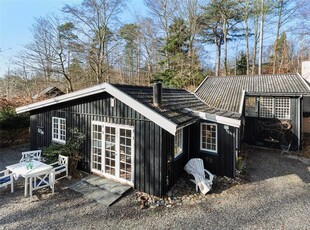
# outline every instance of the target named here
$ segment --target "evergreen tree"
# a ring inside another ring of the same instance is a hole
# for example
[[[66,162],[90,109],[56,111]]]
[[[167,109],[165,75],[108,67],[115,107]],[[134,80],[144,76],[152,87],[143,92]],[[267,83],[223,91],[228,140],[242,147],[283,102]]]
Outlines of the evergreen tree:
[[[169,36],[166,43],[160,51],[164,54],[168,54],[169,58],[166,58],[160,62],[161,67],[170,66],[162,71],[158,74],[157,78],[163,81],[167,85],[178,87],[184,87],[189,81],[188,77],[189,73],[188,63],[188,54],[189,50],[188,43],[190,35],[188,30],[183,19],[176,19],[173,23],[169,28]]]

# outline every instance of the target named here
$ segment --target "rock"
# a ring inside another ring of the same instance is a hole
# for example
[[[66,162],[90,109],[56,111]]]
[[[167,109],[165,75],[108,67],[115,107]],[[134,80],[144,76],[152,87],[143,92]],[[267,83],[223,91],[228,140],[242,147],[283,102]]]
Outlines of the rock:
[[[193,200],[190,200],[189,204],[192,205],[196,204],[197,203]]]

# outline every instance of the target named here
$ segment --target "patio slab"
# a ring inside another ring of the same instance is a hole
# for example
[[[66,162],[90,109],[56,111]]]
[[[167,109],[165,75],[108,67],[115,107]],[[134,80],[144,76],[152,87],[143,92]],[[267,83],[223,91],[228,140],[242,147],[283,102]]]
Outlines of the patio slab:
[[[106,206],[110,206],[111,205],[123,196],[124,193],[130,189],[131,189],[131,186],[123,184],[121,184],[118,182],[104,178],[94,175],[89,175],[78,182],[69,187],[71,189],[78,192],[82,194],[87,198],[95,201]]]

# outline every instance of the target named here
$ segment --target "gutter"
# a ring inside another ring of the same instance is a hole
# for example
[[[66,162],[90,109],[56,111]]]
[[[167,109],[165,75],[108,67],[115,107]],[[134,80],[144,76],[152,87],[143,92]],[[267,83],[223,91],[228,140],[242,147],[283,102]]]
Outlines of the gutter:
[[[241,120],[230,118],[225,117],[214,114],[207,113],[198,111],[195,111],[190,109],[186,109],[186,110],[191,112],[197,116],[202,119],[207,120],[221,124],[228,125],[233,127],[240,128],[241,124]]]

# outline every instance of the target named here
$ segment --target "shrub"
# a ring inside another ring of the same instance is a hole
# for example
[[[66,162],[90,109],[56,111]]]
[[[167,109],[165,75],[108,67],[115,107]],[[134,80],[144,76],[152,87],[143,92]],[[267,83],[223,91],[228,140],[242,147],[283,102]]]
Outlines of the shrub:
[[[75,170],[77,165],[77,163],[81,158],[81,149],[84,143],[85,138],[84,134],[78,131],[78,129],[74,128],[75,129],[70,129],[69,132],[70,137],[69,138],[64,145],[53,143],[49,146],[43,149],[43,155],[46,159],[47,163],[52,163],[57,161],[58,159],[59,154],[70,157],[69,158],[69,169],[71,172]]]
[[[9,130],[25,128],[29,127],[29,114],[27,113],[16,114],[15,110],[13,107],[5,106],[0,112],[0,129],[3,130]]]
[[[28,129],[29,125],[29,113],[17,114],[16,113],[14,108],[9,106],[4,106],[0,111],[0,146],[6,146],[12,144],[16,144],[26,142],[29,138],[29,133]]]
[[[42,154],[45,159],[46,163],[48,163],[48,164],[56,162],[58,159],[58,155],[62,153],[63,145],[58,144],[56,143],[52,143],[47,147],[43,148],[42,152],[43,152]]]

